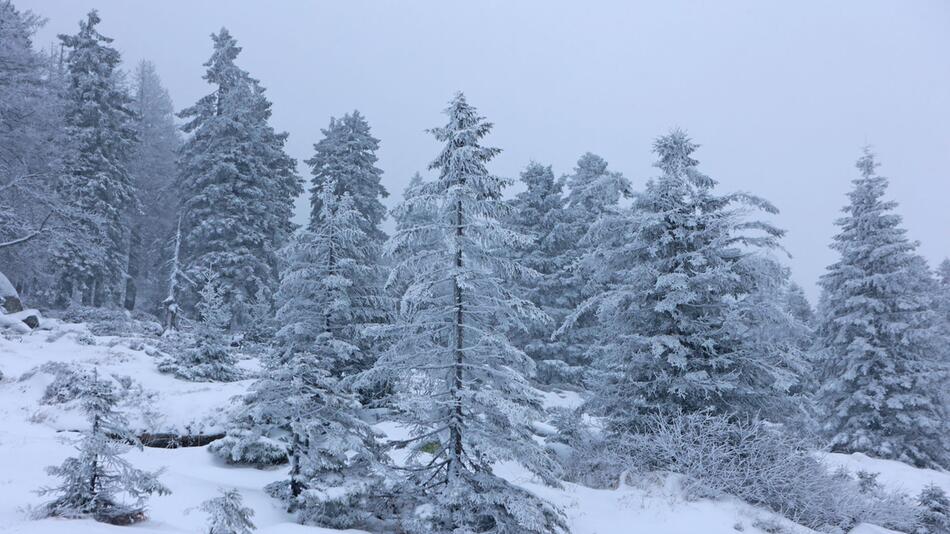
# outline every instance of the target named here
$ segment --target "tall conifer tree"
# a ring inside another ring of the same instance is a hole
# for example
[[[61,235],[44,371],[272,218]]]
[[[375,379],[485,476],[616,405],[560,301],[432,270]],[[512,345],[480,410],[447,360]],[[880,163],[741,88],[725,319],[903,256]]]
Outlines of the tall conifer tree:
[[[581,262],[605,288],[577,308],[562,328],[571,328],[575,320],[586,315],[596,317],[596,343],[604,353],[598,361],[597,399],[615,430],[639,429],[644,415],[712,412],[750,417],[787,398],[787,390],[796,383],[801,364],[793,349],[766,335],[792,320],[775,297],[784,288],[786,272],[766,252],[777,247],[782,231],[764,222],[749,220],[743,214],[750,208],[776,212],[767,201],[745,194],[715,195],[715,180],[700,172],[692,155],[697,147],[682,131],[675,131],[653,144],[661,176],[650,181],[630,208],[600,217],[584,239],[590,249]]]
[[[81,294],[87,304],[100,305],[108,301],[116,304],[127,275],[128,227],[128,214],[137,205],[133,182],[128,166],[136,138],[133,122],[132,102],[121,83],[118,69],[121,59],[119,52],[110,45],[111,39],[100,34],[95,28],[101,20],[94,9],[80,24],[80,31],[75,35],[61,35],[60,39],[68,52],[66,58],[67,81],[65,113],[67,147],[64,158],[64,167],[60,182],[60,192],[70,204],[87,215],[75,228],[76,233],[92,236],[91,243],[84,239],[67,239],[58,244],[53,260],[60,274],[60,285],[63,293]]]
[[[908,239],[893,201],[883,199],[889,181],[875,172],[878,165],[872,152],[867,149],[856,165],[861,175],[855,181],[843,216],[836,223],[840,229],[831,246],[841,256],[819,280],[824,293],[818,332],[824,360],[819,401],[825,415],[824,426],[834,449],[849,452],[860,451],[880,457],[897,459],[918,465],[950,467],[947,436],[947,413],[938,393],[944,388],[948,369],[940,357],[947,341],[939,326],[934,296],[935,283],[925,261],[916,251],[917,243]]]
[[[494,462],[514,459],[549,482],[554,480],[552,458],[531,438],[530,423],[538,416],[539,400],[525,378],[532,371],[533,361],[509,343],[505,336],[506,325],[540,319],[543,314],[529,302],[513,295],[507,282],[516,274],[529,274],[527,270],[503,257],[499,252],[531,241],[501,224],[508,211],[500,196],[507,181],[491,174],[486,166],[500,151],[480,144],[493,127],[459,94],[449,103],[447,124],[431,132],[445,147],[430,167],[440,174],[436,181],[419,185],[413,197],[398,207],[396,213],[419,209],[432,214],[431,222],[397,231],[387,247],[391,251],[408,251],[394,268],[412,280],[402,296],[393,345],[365,376],[374,381],[381,375],[396,385],[400,421],[412,427],[414,435],[403,444],[409,448],[409,479],[403,495],[410,500],[403,527],[412,532],[502,532],[549,533],[566,531],[561,514],[546,502],[492,474]],[[428,504],[431,513],[417,514],[413,504]]]
[[[183,254],[188,268],[209,268],[218,273],[235,326],[247,321],[249,303],[259,294],[269,301],[277,284],[277,250],[289,237],[293,229],[291,219],[294,199],[302,192],[301,180],[295,173],[295,162],[283,151],[288,134],[275,132],[269,123],[271,106],[258,82],[234,63],[241,49],[227,30],[223,29],[212,36],[214,50],[204,77],[215,90],[178,115],[188,121],[182,129],[191,135],[182,150],[180,160],[180,191],[182,203]]]

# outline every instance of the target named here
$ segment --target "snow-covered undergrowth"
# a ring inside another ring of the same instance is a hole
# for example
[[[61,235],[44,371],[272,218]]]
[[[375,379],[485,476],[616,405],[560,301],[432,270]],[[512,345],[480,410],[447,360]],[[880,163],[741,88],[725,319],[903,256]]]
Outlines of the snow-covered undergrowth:
[[[86,325],[47,320],[43,328],[28,335],[0,339],[0,422],[0,531],[24,533],[108,533],[133,528],[142,533],[201,532],[207,516],[198,509],[201,502],[219,495],[219,489],[236,488],[255,513],[253,519],[262,533],[324,533],[337,531],[295,524],[279,502],[265,494],[263,486],[286,477],[286,467],[263,469],[229,466],[202,447],[132,450],[124,456],[137,468],[151,471],[164,468],[161,480],[173,494],[149,499],[148,520],[135,527],[117,527],[88,520],[30,519],[29,510],[45,500],[32,491],[53,482],[44,469],[75,453],[70,438],[85,422],[75,401],[69,399],[69,371],[96,367],[101,376],[113,376],[121,398],[119,405],[137,432],[192,434],[222,433],[232,397],[245,391],[251,380],[226,383],[187,382],[157,371],[158,354],[147,337],[130,338],[94,335]],[[623,534],[633,532],[731,534],[737,532],[813,532],[765,510],[729,498],[687,500],[678,475],[634,477],[606,490],[568,483],[557,489],[544,485],[517,464],[501,464],[497,471],[510,481],[561,507],[574,534]],[[871,459],[863,455],[823,455],[829,465],[880,473],[878,480],[884,486],[914,495],[931,482],[950,491],[950,474],[918,469],[896,462]],[[569,409],[581,400],[575,392],[545,392],[545,405]],[[404,435],[404,428],[384,421],[377,427],[392,439]],[[257,361],[243,360],[241,366],[252,372],[257,368]],[[854,532],[882,532],[863,525]],[[547,430],[539,423],[537,433]]]

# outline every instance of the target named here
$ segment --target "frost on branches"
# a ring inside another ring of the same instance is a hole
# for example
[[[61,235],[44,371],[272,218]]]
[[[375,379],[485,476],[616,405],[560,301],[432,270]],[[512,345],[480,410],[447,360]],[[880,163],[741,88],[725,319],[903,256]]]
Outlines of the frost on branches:
[[[492,464],[509,459],[520,463],[546,481],[555,484],[555,463],[533,438],[529,427],[538,418],[539,402],[525,378],[533,371],[533,361],[509,343],[504,333],[506,327],[546,319],[540,309],[511,293],[509,279],[533,273],[502,256],[499,251],[529,244],[531,239],[501,225],[507,210],[501,196],[506,181],[489,173],[485,166],[500,150],[479,144],[493,127],[458,93],[446,111],[449,124],[431,131],[445,147],[430,167],[440,172],[437,181],[420,184],[414,194],[396,209],[396,215],[415,209],[432,215],[431,223],[403,228],[392,237],[387,247],[390,252],[406,251],[393,268],[410,281],[401,299],[397,324],[383,330],[392,335],[393,345],[363,377],[368,380],[389,379],[396,386],[397,419],[412,429],[412,437],[396,445],[409,449],[405,481],[398,497],[405,499],[403,525],[408,532],[498,532],[547,533],[567,531],[563,516],[556,508],[493,474]]]
[[[65,138],[67,142],[59,185],[60,195],[77,210],[88,215],[75,223],[74,232],[78,239],[65,239],[57,244],[53,260],[59,275],[60,297],[81,298],[87,305],[117,304],[127,275],[128,225],[126,216],[138,205],[128,164],[137,139],[133,124],[132,102],[119,81],[120,53],[108,44],[113,40],[98,33],[96,27],[101,20],[94,9],[81,24],[77,35],[60,35],[61,42],[68,51],[66,61]]]
[[[358,344],[366,324],[378,318],[384,304],[375,289],[380,277],[373,259],[378,256],[377,247],[361,229],[363,220],[348,192],[338,196],[332,179],[319,187],[321,216],[312,228],[300,232],[282,252],[286,259],[277,296],[279,329],[276,336],[275,354],[270,355],[263,377],[252,386],[234,430],[211,449],[235,462],[268,463],[286,458],[290,461],[290,480],[272,485],[269,492],[285,501],[301,522],[336,528],[367,527],[375,521],[373,509],[381,500],[369,498],[371,491],[383,491],[384,455],[370,426],[359,418],[359,404],[338,380],[363,368],[364,356]]]
[[[561,323],[571,310],[572,303],[569,298],[574,281],[572,267],[576,243],[571,237],[569,221],[565,211],[567,203],[562,193],[564,181],[556,180],[550,166],[532,163],[521,173],[521,180],[527,188],[510,201],[511,208],[509,218],[512,229],[533,238],[530,245],[512,251],[513,257],[524,266],[537,272],[539,276],[520,282],[520,293],[552,318],[553,322],[535,324],[529,332],[522,332],[515,328],[510,334],[512,342],[539,363],[549,360],[563,360],[571,347],[562,339],[551,340],[551,335],[556,325]]]
[[[235,489],[222,490],[220,496],[205,501],[200,505],[201,510],[209,514],[207,534],[251,534],[256,528],[251,519],[254,514],[253,509],[244,506],[241,494]]]
[[[126,443],[134,443],[142,448],[136,437],[132,434],[124,417],[115,409],[117,400],[111,383],[100,379],[95,371],[91,376],[85,377],[81,385],[80,402],[91,427],[84,431],[77,445],[78,456],[67,458],[61,465],[47,468],[49,474],[62,480],[58,486],[39,490],[41,495],[52,494],[56,497],[35,511],[38,517],[92,518],[98,521],[116,524],[129,524],[145,519],[145,502],[148,496],[154,493],[162,495],[170,491],[157,480],[157,473],[149,473],[136,469],[120,455],[131,447]],[[124,497],[131,497],[132,502],[123,502]]]
[[[232,326],[245,326],[248,303],[261,291],[269,300],[277,284],[277,249],[284,244],[294,228],[291,219],[294,199],[303,191],[299,178],[295,173],[295,161],[284,152],[287,134],[275,132],[269,124],[271,105],[259,83],[233,62],[241,50],[226,28],[213,35],[214,51],[206,66],[205,78],[216,89],[179,114],[186,122],[182,129],[191,135],[181,151],[179,184],[182,201],[182,260],[189,270],[212,267],[219,274],[225,301],[230,309]]]
[[[237,361],[231,351],[227,341],[227,329],[230,322],[230,308],[225,304],[224,290],[216,273],[210,270],[201,270],[196,275],[196,282],[200,284],[199,299],[196,309],[200,318],[195,324],[192,345],[181,349],[179,353],[161,362],[158,367],[161,372],[172,373],[179,378],[194,381],[208,381],[227,382],[241,379],[243,374],[237,366]]]
[[[620,173],[608,170],[608,164],[602,157],[588,152],[580,157],[572,174],[565,178],[568,191],[565,208],[563,233],[570,244],[568,255],[570,262],[560,297],[568,309],[573,310],[583,302],[604,289],[603,285],[579,260],[590,251],[592,244],[586,237],[593,223],[606,214],[615,212],[621,199],[629,197],[632,193],[631,183]],[[562,332],[554,338],[562,349],[560,358],[573,366],[588,366],[596,355],[596,325],[593,317],[583,316],[574,320],[572,328]]]
[[[597,363],[597,401],[616,431],[638,429],[645,415],[706,412],[750,416],[786,400],[802,366],[795,349],[769,337],[768,332],[788,327],[793,320],[784,310],[780,299],[768,298],[784,288],[786,272],[766,252],[777,247],[782,231],[764,222],[746,219],[748,208],[776,212],[768,202],[747,194],[715,195],[715,181],[697,170],[697,161],[690,157],[697,147],[681,130],[657,139],[654,147],[661,176],[648,182],[644,191],[636,195],[632,207],[604,215],[592,226],[585,239],[590,249],[581,263],[605,289],[588,299],[571,314],[560,330],[570,329],[584,315],[596,317],[596,343],[604,353]]]
[[[888,179],[877,175],[874,154],[867,150],[857,163],[860,173],[849,196],[850,202],[836,224],[841,228],[831,247],[841,256],[819,280],[824,293],[818,337],[823,349],[822,385],[818,398],[825,415],[824,427],[834,450],[860,452],[931,467],[950,467],[946,406],[940,400],[947,375],[946,340],[936,313],[936,284],[923,258],[916,251],[917,243],[908,240],[899,215],[892,213],[897,203],[883,199]]]
[[[332,118],[328,127],[322,130],[324,138],[314,145],[315,155],[306,162],[311,168],[313,186],[311,190],[311,222],[316,227],[323,219],[322,192],[328,182],[335,183],[334,194],[349,193],[355,208],[361,215],[360,226],[368,238],[381,245],[387,236],[378,228],[386,214],[386,209],[380,199],[390,196],[380,182],[383,171],[375,166],[380,141],[372,136],[368,122],[357,110],[341,119]]]

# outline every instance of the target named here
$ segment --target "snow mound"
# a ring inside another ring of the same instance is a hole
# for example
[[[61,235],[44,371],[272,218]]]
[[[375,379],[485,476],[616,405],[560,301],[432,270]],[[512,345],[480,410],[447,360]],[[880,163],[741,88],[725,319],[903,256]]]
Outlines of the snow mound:
[[[0,369],[7,378],[0,381],[0,513],[0,531],[27,534],[108,534],[133,530],[143,534],[201,532],[207,516],[196,509],[200,502],[218,495],[219,488],[235,488],[255,513],[253,520],[262,534],[329,534],[341,531],[296,525],[278,502],[262,490],[267,484],[287,477],[286,467],[259,469],[227,465],[202,447],[133,450],[125,457],[137,468],[147,470],[166,469],[160,478],[173,494],[149,499],[148,520],[133,527],[118,527],[87,521],[53,519],[29,520],[28,509],[44,501],[31,491],[53,482],[43,469],[75,453],[69,440],[83,420],[67,393],[50,403],[47,390],[58,379],[55,370],[97,367],[101,376],[112,376],[131,398],[122,407],[135,425],[153,432],[208,433],[222,431],[232,397],[245,391],[250,381],[227,383],[188,383],[157,372],[156,359],[141,341],[91,334],[86,325],[47,320],[48,330],[13,340],[0,338]],[[801,534],[814,532],[765,510],[734,500],[686,500],[676,475],[653,475],[620,483],[613,489],[595,489],[565,482],[561,488],[546,487],[517,463],[498,464],[499,475],[564,509],[573,534],[628,534],[635,531],[654,534],[761,534],[778,528],[786,534]],[[900,463],[857,455],[828,454],[829,465],[880,473],[880,483],[913,494],[931,481],[950,491],[950,474],[914,468]],[[580,395],[570,392],[540,393],[548,407],[573,408],[582,402]],[[391,439],[406,438],[406,430],[388,420],[374,425]],[[893,534],[872,525],[860,525],[850,534]],[[404,451],[394,450],[394,459],[398,464]]]

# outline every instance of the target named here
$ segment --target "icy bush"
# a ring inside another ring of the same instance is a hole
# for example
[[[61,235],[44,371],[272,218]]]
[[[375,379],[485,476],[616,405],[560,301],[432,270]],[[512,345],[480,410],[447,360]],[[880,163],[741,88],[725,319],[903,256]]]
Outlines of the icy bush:
[[[950,534],[950,500],[943,489],[932,484],[924,488],[916,499],[919,509],[919,525],[914,534]]]
[[[226,436],[209,444],[208,450],[228,463],[233,464],[246,464],[263,466],[287,463],[288,453],[286,443],[266,436],[254,431],[245,429],[234,429],[228,431]]]
[[[59,314],[59,318],[65,322],[72,323],[86,323],[91,333],[95,335],[102,336],[144,335],[156,336],[161,333],[161,324],[152,316],[142,312],[131,313],[125,309],[94,307],[73,304]]]
[[[670,417],[653,417],[648,420],[642,433],[628,434],[602,439],[588,433],[580,435],[575,450],[585,450],[584,455],[576,455],[568,471],[575,476],[603,484],[625,471],[636,473],[666,471],[683,475],[684,490],[689,499],[716,498],[731,495],[750,503],[768,508],[806,526],[826,531],[837,528],[848,529],[861,521],[907,532],[914,530],[916,522],[915,509],[903,496],[886,492],[873,484],[873,476],[866,474],[860,483],[844,471],[830,472],[816,456],[810,443],[780,430],[773,425],[758,421],[739,422],[720,415],[693,414]]]
[[[200,506],[201,510],[209,514],[207,534],[249,534],[256,528],[250,518],[254,515],[254,511],[250,508],[243,505],[241,494],[235,489],[221,490],[221,496],[204,501]]]
[[[244,375],[236,365],[237,361],[227,341],[227,329],[231,319],[231,315],[225,302],[223,288],[214,273],[209,271],[202,274],[203,286],[199,292],[200,300],[196,307],[200,315],[193,340],[193,344],[177,351],[172,357],[162,360],[158,366],[160,372],[173,374],[179,378],[191,381],[208,381],[227,382],[241,379]]]

